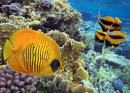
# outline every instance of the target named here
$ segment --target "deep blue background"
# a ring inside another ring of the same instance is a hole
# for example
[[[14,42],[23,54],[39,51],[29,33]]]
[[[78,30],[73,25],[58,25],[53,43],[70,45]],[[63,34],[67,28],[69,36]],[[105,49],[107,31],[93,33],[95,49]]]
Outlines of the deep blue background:
[[[100,8],[102,8],[100,13],[102,14],[100,15],[111,15],[113,17],[117,16],[120,17],[130,17],[130,0],[68,0],[68,1],[73,8],[79,11],[84,11],[91,12],[97,15],[98,15],[98,12]]]

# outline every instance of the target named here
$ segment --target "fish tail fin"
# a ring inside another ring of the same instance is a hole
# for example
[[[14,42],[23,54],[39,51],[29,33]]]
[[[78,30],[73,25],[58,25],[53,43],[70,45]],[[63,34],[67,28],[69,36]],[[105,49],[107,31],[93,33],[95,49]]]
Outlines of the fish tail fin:
[[[6,41],[4,45],[3,53],[4,59],[5,60],[11,56],[12,54],[13,47],[9,41],[10,40],[6,40]]]
[[[123,37],[127,37],[127,35],[125,31],[123,33]]]
[[[115,23],[122,23],[122,21],[117,17],[115,17]]]

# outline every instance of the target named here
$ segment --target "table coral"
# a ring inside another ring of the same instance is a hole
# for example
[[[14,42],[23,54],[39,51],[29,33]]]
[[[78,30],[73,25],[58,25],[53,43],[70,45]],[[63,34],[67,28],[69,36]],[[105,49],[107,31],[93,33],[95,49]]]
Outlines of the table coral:
[[[0,86],[0,93],[20,93],[18,92],[23,93],[26,91],[34,91],[37,89],[33,86],[35,83],[35,78],[33,76],[19,73],[12,70],[12,68],[11,70],[7,64],[6,67],[2,67],[0,71],[0,83],[1,81]]]

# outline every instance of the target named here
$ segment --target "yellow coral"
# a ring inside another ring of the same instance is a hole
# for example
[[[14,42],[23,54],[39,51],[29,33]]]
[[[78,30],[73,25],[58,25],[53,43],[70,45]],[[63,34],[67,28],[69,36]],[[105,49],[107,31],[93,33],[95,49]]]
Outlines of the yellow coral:
[[[60,32],[55,30],[56,31],[51,31],[48,33],[46,34],[48,35],[54,39],[58,44],[61,48],[62,62],[64,66],[65,70],[65,71],[61,73],[67,75],[68,75],[68,79],[74,82],[81,82],[82,78],[83,79],[87,80],[88,78],[88,74],[84,69],[82,66],[84,65],[84,61],[83,61],[78,58],[81,54],[81,53],[84,49],[84,45],[80,42],[78,42],[74,40],[69,38],[69,36],[65,33]],[[78,72],[82,71],[81,72],[81,73]]]
[[[79,80],[84,80],[82,79],[87,80],[88,80],[88,72],[84,70],[84,68],[83,67],[79,67],[76,71],[75,75],[74,76],[76,82],[79,78]]]

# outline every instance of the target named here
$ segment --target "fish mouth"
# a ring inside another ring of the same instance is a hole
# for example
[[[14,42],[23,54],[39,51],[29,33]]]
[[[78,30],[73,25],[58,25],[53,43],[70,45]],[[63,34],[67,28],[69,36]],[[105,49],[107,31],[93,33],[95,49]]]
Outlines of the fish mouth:
[[[61,70],[65,69],[64,68],[64,66],[62,65],[58,68]]]

